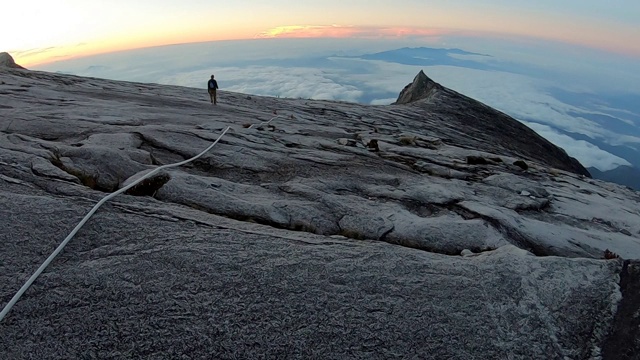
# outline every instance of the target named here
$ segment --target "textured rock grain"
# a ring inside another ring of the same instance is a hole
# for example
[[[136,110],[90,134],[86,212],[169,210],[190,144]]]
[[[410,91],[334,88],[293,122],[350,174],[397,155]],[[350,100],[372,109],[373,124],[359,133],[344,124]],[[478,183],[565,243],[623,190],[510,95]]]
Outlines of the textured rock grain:
[[[20,65],[16,64],[14,60],[11,56],[11,55],[5,52],[0,52],[0,69],[4,67],[8,68],[12,68],[23,69]]]
[[[617,303],[635,295],[634,286],[619,287],[622,260],[601,260],[606,248],[626,259],[640,259],[640,195],[630,189],[580,176],[580,167],[558,149],[506,116],[445,88],[411,104],[375,107],[336,102],[265,98],[221,91],[218,107],[210,106],[207,94],[198,89],[119,82],[5,68],[0,73],[0,234],[0,303],[6,303],[28,277],[102,196],[157,166],[189,159],[207,147],[228,124],[232,129],[213,150],[192,164],[167,171],[133,196],[122,195],[99,210],[0,325],[0,359],[181,357],[210,358],[498,358],[531,359],[598,358],[609,331],[621,325]],[[525,160],[527,170],[511,164]],[[247,127],[271,120],[269,126]]]

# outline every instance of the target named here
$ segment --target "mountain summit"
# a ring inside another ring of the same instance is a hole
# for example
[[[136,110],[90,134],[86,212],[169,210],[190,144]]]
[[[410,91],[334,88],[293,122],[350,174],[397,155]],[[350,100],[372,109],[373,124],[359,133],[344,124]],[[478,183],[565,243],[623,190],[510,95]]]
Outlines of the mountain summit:
[[[436,91],[444,89],[441,85],[432,80],[421,70],[414,79],[412,83],[408,84],[400,93],[398,98],[395,104],[406,104],[421,100],[427,100],[433,96]]]
[[[0,67],[24,69],[23,67],[15,63],[14,59],[13,59],[9,53],[5,52],[0,52]]]
[[[443,86],[430,79],[424,72],[420,71],[411,83],[402,90],[395,104],[422,108],[429,114],[429,118],[441,119],[439,127],[443,126],[454,129],[465,134],[467,145],[492,152],[503,153],[514,153],[525,158],[538,160],[558,168],[573,172],[584,176],[591,177],[588,171],[576,159],[571,157],[562,149],[547,140],[525,125],[508,115],[492,108],[482,103]]]
[[[638,319],[640,278],[640,194],[624,187],[588,178],[567,155],[512,118],[442,86],[427,84],[426,97],[403,105],[371,106],[339,102],[265,97],[220,91],[218,106],[211,106],[206,89],[125,82],[5,68],[0,73],[0,306],[4,306],[45,259],[101,199],[162,165],[181,163],[210,148],[202,157],[161,173],[100,207],[0,323],[0,359],[121,358],[309,359],[313,358],[528,359],[623,359],[626,354],[640,354]]]

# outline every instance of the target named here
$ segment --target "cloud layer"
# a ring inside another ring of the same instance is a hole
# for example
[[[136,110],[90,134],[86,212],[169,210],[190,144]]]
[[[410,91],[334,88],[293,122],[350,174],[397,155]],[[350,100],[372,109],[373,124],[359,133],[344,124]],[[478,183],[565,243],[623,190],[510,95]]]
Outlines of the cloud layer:
[[[338,100],[356,102],[362,97],[363,91],[352,85],[342,84],[334,80],[336,74],[331,74],[321,69],[309,68],[286,68],[271,66],[251,66],[246,68],[234,67],[223,67],[215,68],[210,71],[204,70],[192,72],[168,75],[158,79],[160,83],[196,87],[201,87],[204,79],[206,80],[211,72],[218,74],[219,82],[222,89],[243,93],[268,96],[325,100]]]
[[[398,93],[422,69],[435,80],[446,86],[483,102],[517,118],[582,162],[586,167],[593,166],[605,171],[630,162],[603,149],[598,143],[640,149],[640,107],[633,109],[634,95],[640,97],[640,86],[623,87],[632,82],[639,75],[620,66],[609,70],[597,66],[603,61],[595,56],[592,65],[585,59],[571,71],[566,71],[566,57],[559,58],[556,67],[550,62],[540,66],[504,56],[466,56],[452,50],[450,55],[428,65],[409,65],[417,62],[406,57],[393,61],[393,53],[384,55],[386,60],[367,60],[367,51],[375,48],[390,50],[406,43],[381,42],[325,41],[294,39],[247,42],[206,43],[157,48],[61,63],[46,70],[61,70],[80,75],[204,88],[211,73],[215,73],[222,90],[269,96],[346,101],[382,105],[395,101]],[[622,86],[627,92],[622,98],[630,101],[598,97],[603,93],[612,94],[620,92]],[[305,32],[307,28],[282,29],[286,32]],[[599,101],[584,100],[588,97],[580,94],[588,94]],[[333,31],[337,29],[317,28],[313,31]],[[540,49],[529,49],[530,52],[543,53]],[[580,134],[579,139],[570,134]]]
[[[256,35],[257,38],[355,38],[371,38],[375,39],[390,38],[419,37],[437,37],[444,34],[454,32],[449,30],[429,28],[407,27],[382,27],[352,26],[328,25],[323,26],[307,25],[292,25],[290,26],[280,26],[266,30]]]

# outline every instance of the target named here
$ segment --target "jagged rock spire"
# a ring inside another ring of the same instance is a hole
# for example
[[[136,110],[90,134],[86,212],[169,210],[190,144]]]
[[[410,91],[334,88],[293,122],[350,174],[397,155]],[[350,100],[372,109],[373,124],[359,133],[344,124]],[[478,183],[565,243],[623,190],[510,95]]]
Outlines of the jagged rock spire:
[[[395,104],[406,104],[423,99],[428,98],[434,94],[438,90],[443,90],[442,86],[431,79],[421,70],[414,79],[412,83],[408,84],[401,92]]]
[[[21,66],[17,64],[16,64],[14,60],[9,53],[5,52],[0,52],[0,67],[5,67],[23,69],[25,68]]]

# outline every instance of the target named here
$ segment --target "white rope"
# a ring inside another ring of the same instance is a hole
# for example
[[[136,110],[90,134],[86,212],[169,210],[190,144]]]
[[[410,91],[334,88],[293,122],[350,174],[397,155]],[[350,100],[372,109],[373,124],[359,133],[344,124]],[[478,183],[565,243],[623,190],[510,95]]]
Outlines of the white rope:
[[[177,163],[160,166],[134,182],[106,196],[95,205],[55,250],[27,281],[13,297],[0,313],[0,323],[14,305],[38,277],[55,258],[64,248],[67,244],[76,234],[96,211],[107,201],[133,187],[144,180],[167,168],[176,167],[186,164],[197,159],[214,147],[230,128],[228,125],[219,136],[212,144],[199,154],[189,159]],[[271,122],[275,117],[267,122]]]
[[[279,114],[269,120],[265,122],[263,122],[257,125],[258,126],[269,125],[271,122],[272,121],[277,118],[281,116]],[[254,125],[256,125],[256,124],[252,124],[247,128],[249,129],[253,128]]]

